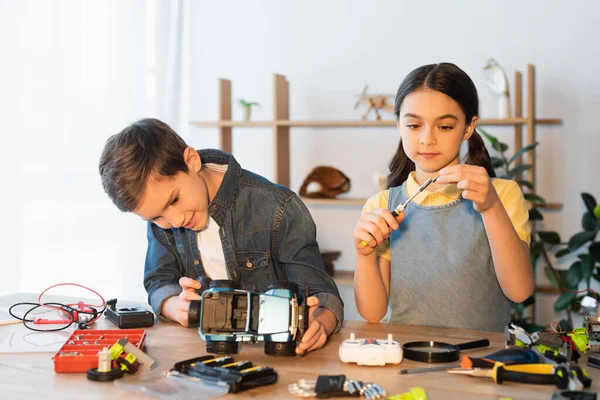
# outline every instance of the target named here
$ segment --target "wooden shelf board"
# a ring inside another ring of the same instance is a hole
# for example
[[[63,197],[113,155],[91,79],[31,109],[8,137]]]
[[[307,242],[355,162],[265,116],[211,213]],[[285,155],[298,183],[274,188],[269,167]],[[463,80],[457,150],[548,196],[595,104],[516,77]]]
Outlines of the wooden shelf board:
[[[356,205],[363,206],[366,202],[368,198],[350,198],[328,199],[320,199],[304,197],[300,197],[305,204],[316,205]]]
[[[309,127],[313,128],[320,127],[340,128],[349,127],[396,127],[396,121],[387,119],[383,120],[360,120],[295,120],[255,121],[192,121],[191,125],[202,127],[244,127],[248,128],[281,126],[290,127]],[[483,119],[479,120],[478,125],[483,126],[509,126],[522,125],[527,123],[527,118],[511,118],[509,119]],[[553,125],[562,124],[562,119],[538,119],[534,122],[539,125]]]
[[[354,271],[352,270],[334,270],[333,280],[334,280],[337,285],[353,285],[354,283]]]
[[[249,127],[247,128],[255,127],[274,127],[275,125],[274,121],[194,121],[190,124],[199,127]]]
[[[543,204],[535,204],[535,207],[540,209],[553,210],[561,209],[563,206],[563,204],[561,203],[546,203],[545,205]]]
[[[552,294],[560,294],[560,291],[556,288],[552,286],[548,285],[540,285],[535,287],[535,293]]]

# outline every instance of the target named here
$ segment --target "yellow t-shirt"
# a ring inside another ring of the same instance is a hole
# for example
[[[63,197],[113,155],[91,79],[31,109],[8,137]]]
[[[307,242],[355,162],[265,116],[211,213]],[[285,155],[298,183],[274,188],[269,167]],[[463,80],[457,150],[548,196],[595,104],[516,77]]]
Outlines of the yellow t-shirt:
[[[529,244],[531,232],[529,224],[529,215],[528,208],[519,185],[515,181],[495,178],[492,183],[520,239]],[[447,204],[459,198],[462,194],[462,190],[457,188],[456,184],[449,184],[433,192],[425,190],[417,195],[412,201],[416,204],[427,206],[434,206]],[[389,190],[385,190],[368,199],[362,210],[363,213],[378,208],[388,209]],[[421,186],[414,180],[414,171],[409,174],[406,183],[407,194],[410,196],[416,192]],[[390,260],[389,240],[386,240],[378,249],[379,256]]]

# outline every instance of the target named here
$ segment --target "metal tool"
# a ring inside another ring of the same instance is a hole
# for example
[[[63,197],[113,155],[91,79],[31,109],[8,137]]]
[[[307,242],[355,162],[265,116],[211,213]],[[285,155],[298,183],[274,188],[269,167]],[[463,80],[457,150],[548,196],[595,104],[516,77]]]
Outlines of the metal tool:
[[[569,370],[564,366],[556,366],[548,364],[528,364],[507,366],[500,362],[496,362],[492,369],[486,368],[463,368],[449,369],[448,372],[452,374],[461,374],[478,377],[485,377],[492,378],[496,383],[501,384],[505,381],[544,385],[554,385],[563,390],[568,387],[571,379]],[[592,380],[588,378],[586,384],[589,386]],[[580,375],[585,377],[582,371]]]
[[[392,212],[392,216],[395,218],[401,213],[402,213],[410,202],[420,193],[424,190],[431,184],[437,181],[437,179],[441,176],[439,175],[432,179],[430,178],[421,185],[417,191],[404,202],[397,206]]]
[[[402,347],[404,358],[411,360],[430,363],[443,363],[457,361],[460,359],[460,351],[478,348],[486,347],[490,345],[488,338],[455,345],[442,342],[430,341],[406,342]]]
[[[492,369],[497,361],[502,362],[506,365],[531,364],[536,364],[540,362],[538,354],[532,350],[520,348],[514,348],[510,349],[503,349],[483,357],[470,357],[463,354],[460,364],[443,365],[423,368],[407,369],[400,370],[398,374],[407,374],[432,372],[446,370],[453,368],[471,369],[474,368],[483,368]]]
[[[440,174],[434,178],[430,178],[421,185],[417,191],[404,202],[398,205],[391,213],[394,218],[397,218],[399,214],[403,212],[409,203],[420,193],[424,190],[431,184],[437,181],[440,176]],[[361,241],[361,245],[364,247],[368,246],[368,243],[365,241]]]

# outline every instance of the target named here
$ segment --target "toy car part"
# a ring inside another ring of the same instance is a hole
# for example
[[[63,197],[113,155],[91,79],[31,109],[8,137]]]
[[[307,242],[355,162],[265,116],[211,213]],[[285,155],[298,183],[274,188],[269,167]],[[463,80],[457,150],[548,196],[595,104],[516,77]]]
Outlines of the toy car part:
[[[202,384],[213,386],[227,387],[230,393],[236,393],[256,387],[275,383],[278,379],[278,375],[273,368],[265,366],[254,366],[252,362],[246,360],[236,362],[230,357],[223,357],[217,358],[213,356],[204,356],[176,363],[173,368],[168,374],[168,378],[178,380],[182,380],[189,383]]]
[[[338,375],[334,376],[326,375],[321,375],[315,380],[311,380],[301,379],[296,383],[288,385],[288,389],[291,394],[297,397],[315,397],[319,398],[342,397],[355,397],[364,396],[368,399],[379,399],[386,398],[387,392],[382,387],[375,383],[365,383],[361,381],[353,380],[347,380],[345,375]]]
[[[105,312],[105,316],[117,326],[121,329],[148,327],[152,326],[154,323],[154,314],[140,306],[117,306],[117,299],[112,299],[107,302],[107,306]]]
[[[199,325],[199,334],[206,343],[207,352],[221,354],[236,354],[239,349],[239,342],[264,342],[265,354],[279,356],[292,356],[296,354],[296,341],[301,338],[308,326],[308,307],[305,300],[308,296],[308,287],[304,296],[299,295],[298,285],[291,282],[280,282],[269,287],[265,293],[243,290],[238,282],[229,280],[212,280],[209,288],[203,291],[199,301],[191,301],[188,311],[188,319],[190,326]]]
[[[339,356],[341,361],[347,363],[357,363],[358,365],[379,366],[383,366],[387,364],[399,364],[402,360],[403,353],[399,343],[393,340],[392,334],[388,334],[387,340],[383,339],[357,339],[354,333],[351,333],[350,338],[342,342],[339,348]]]

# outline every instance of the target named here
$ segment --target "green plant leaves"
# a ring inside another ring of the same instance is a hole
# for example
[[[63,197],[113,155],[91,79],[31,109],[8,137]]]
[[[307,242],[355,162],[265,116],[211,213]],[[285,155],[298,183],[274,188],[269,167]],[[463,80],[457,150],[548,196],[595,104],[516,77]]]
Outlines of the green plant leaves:
[[[532,164],[524,164],[522,165],[516,166],[507,173],[504,178],[507,179],[511,179],[515,176],[519,174],[532,168]]]
[[[542,241],[551,245],[555,245],[560,244],[561,241],[558,233],[553,231],[537,231],[537,233]]]
[[[595,230],[598,223],[598,221],[593,214],[588,211],[587,211],[583,214],[582,221],[582,228],[587,231],[591,231]]]
[[[545,204],[546,204],[546,202],[544,198],[538,195],[531,193],[526,193],[528,194],[524,194],[524,196],[525,200],[536,203]]]
[[[593,273],[595,263],[591,255],[589,254],[582,254],[578,255],[581,261],[581,267],[582,279],[584,279],[588,283]]]
[[[556,252],[555,255],[558,259],[559,258],[571,253],[571,252],[567,247]]]
[[[541,254],[541,248],[539,247],[544,246],[540,243],[537,243],[532,241],[530,247],[530,257],[532,265],[535,271],[536,264],[537,266],[537,261],[539,258]]]
[[[600,262],[600,242],[595,242],[591,244],[588,250],[589,250],[589,254],[591,258],[597,262]]]
[[[592,194],[586,193],[581,193],[581,196],[589,212],[593,214],[597,203],[595,199]]]
[[[537,208],[533,208],[529,210],[529,219],[530,221],[543,220],[543,216],[539,211]]]
[[[576,250],[587,242],[591,240],[595,237],[596,233],[592,231],[584,231],[578,233],[571,237],[568,243],[568,246],[571,252]]]
[[[493,149],[501,153],[507,150],[508,150],[508,145],[499,141],[498,139],[492,136],[483,130],[482,129],[478,129],[479,132],[489,141],[492,146]]]
[[[554,306],[555,311],[561,311],[566,309],[577,296],[573,293],[566,292],[561,294],[557,300],[555,301]]]
[[[525,153],[532,150],[533,149],[538,145],[538,142],[534,142],[522,148],[513,155],[508,162],[509,165],[520,157]]]
[[[502,158],[496,157],[491,157],[491,160],[493,168],[499,168],[504,166],[504,161]]]
[[[520,186],[524,186],[531,190],[534,190],[534,187],[532,183],[528,181],[520,180],[522,181],[517,181],[517,182]]]
[[[568,288],[572,289],[576,289],[578,287],[579,283],[583,278],[582,265],[581,261],[577,261],[571,265],[568,271],[567,276],[567,282]]]

